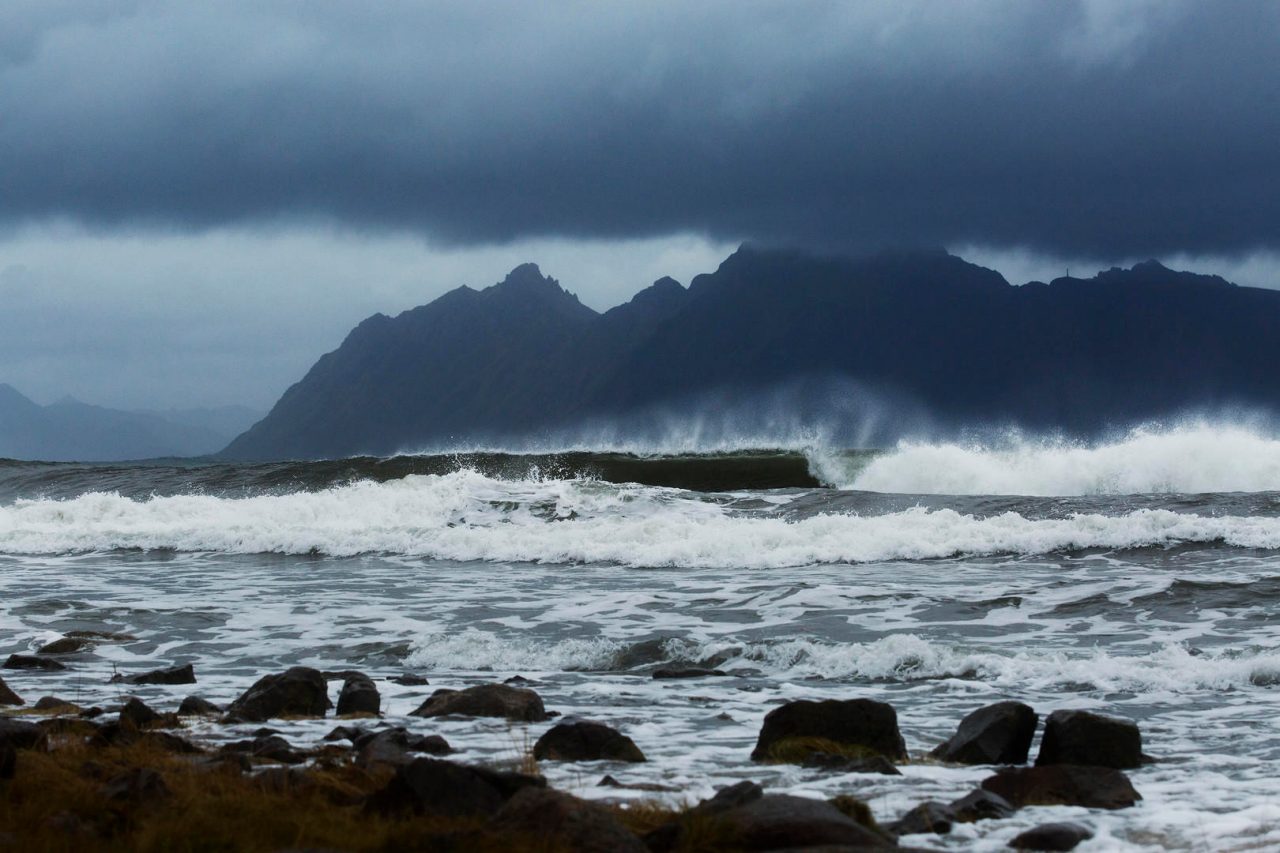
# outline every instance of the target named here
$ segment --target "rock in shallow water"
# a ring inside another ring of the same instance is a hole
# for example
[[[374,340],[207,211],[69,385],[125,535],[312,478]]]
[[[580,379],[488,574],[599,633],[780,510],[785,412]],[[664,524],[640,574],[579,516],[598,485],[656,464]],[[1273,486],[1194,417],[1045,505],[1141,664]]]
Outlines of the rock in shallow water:
[[[346,678],[340,693],[335,714],[342,716],[350,714],[368,714],[377,715],[380,711],[380,694],[372,680],[363,674],[353,673]]]
[[[1008,846],[1013,849],[1043,851],[1071,851],[1083,841],[1092,838],[1094,833],[1087,827],[1072,823],[1047,823],[1024,832],[1012,839]]]
[[[1140,731],[1137,725],[1131,721],[1102,715],[1087,711],[1062,710],[1048,715],[1036,766],[1062,764],[1085,765],[1127,769],[1139,767],[1142,763],[1142,748]]]
[[[288,715],[322,717],[332,705],[328,697],[326,680],[318,670],[305,667],[294,667],[282,673],[265,676],[259,680],[229,706],[228,715],[233,719],[257,722]]]
[[[538,760],[567,761],[584,761],[607,760],[630,762],[645,762],[645,756],[632,740],[615,729],[602,723],[587,721],[561,722],[539,737],[534,748],[534,757]]]
[[[117,674],[110,679],[110,683],[123,683],[135,685],[175,685],[196,683],[193,665],[189,663],[128,676]]]
[[[438,690],[410,715],[420,717],[432,717],[450,715],[496,717],[525,722],[542,722],[549,718],[539,695],[532,690],[501,684],[486,684],[458,691],[450,690]]]
[[[180,716],[191,716],[214,715],[221,713],[220,707],[198,696],[187,696],[181,703],[176,713]]]
[[[980,783],[983,789],[997,794],[1018,807],[1037,805],[1072,805],[1090,808],[1119,809],[1131,806],[1142,799],[1125,774],[1115,768],[1061,764],[1057,765],[1005,769]]]
[[[15,692],[0,678],[0,706],[20,706],[25,704],[24,700]]]
[[[937,801],[926,801],[911,809],[896,821],[887,826],[888,830],[895,835],[930,834],[949,834],[955,821],[955,816],[949,807]]]
[[[801,762],[813,752],[824,752],[851,757],[867,757],[878,754],[891,760],[902,760],[907,757],[903,738],[898,728],[896,712],[890,704],[867,699],[852,700],[794,701],[778,707],[766,715],[752,758],[757,761]]]
[[[962,720],[955,735],[932,751],[930,755],[943,761],[964,764],[1022,764],[1026,762],[1038,721],[1038,715],[1029,705],[1015,701],[1007,701],[986,706],[971,713]]]
[[[54,659],[50,658],[27,655],[11,654],[6,660],[2,667],[8,669],[35,670],[60,671],[68,669],[65,665]]]

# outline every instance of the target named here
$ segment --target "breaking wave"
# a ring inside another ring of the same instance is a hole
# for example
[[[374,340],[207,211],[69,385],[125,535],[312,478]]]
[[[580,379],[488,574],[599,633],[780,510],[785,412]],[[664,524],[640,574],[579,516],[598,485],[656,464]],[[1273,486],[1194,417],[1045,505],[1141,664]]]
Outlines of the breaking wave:
[[[1123,494],[1253,492],[1280,490],[1280,442],[1252,428],[1194,425],[1165,430],[1136,430],[1117,442],[1094,445],[1012,439],[996,446],[972,446],[955,443],[902,443],[893,451],[872,459],[850,471],[840,471],[838,459],[815,464],[822,478],[840,488],[913,494],[1057,496]]]
[[[19,500],[0,509],[0,554],[55,554],[132,549],[200,552],[352,555],[391,554],[465,561],[595,563],[641,567],[776,568],[817,564],[996,555],[1031,555],[1087,549],[1127,549],[1210,542],[1255,549],[1280,549],[1280,517],[1210,516],[1146,508],[1114,515],[1080,512],[1064,518],[1030,518],[1013,511],[983,517],[950,509],[913,508],[876,515],[822,514],[793,520],[780,511],[781,504],[741,512],[726,501],[679,490],[581,480],[498,480],[467,470],[445,475],[411,476],[383,483],[363,482],[311,492],[232,498],[201,495],[131,498],[112,493],[93,493],[66,500]]]

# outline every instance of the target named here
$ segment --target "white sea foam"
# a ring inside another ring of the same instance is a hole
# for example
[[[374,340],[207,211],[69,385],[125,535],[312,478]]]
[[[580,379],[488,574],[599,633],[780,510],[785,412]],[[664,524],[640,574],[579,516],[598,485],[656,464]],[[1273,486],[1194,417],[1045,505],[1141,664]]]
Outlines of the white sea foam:
[[[1055,496],[1101,494],[1243,492],[1280,490],[1280,442],[1256,428],[1199,424],[1164,430],[1139,429],[1120,441],[1092,446],[1071,443],[1012,439],[990,446],[949,443],[901,443],[894,451],[874,459],[859,470],[841,472],[834,458],[821,458],[816,465],[825,479],[837,487],[908,494],[1025,495]]]
[[[0,554],[52,554],[131,549],[240,553],[327,554],[337,556],[378,553],[453,559],[513,562],[609,563],[630,566],[769,568],[816,564],[1011,554],[1030,555],[1091,548],[1119,549],[1210,542],[1261,549],[1280,548],[1280,518],[1228,516],[1213,517],[1146,509],[1120,515],[1082,514],[1060,519],[1030,519],[1013,512],[987,517],[919,508],[877,516],[823,515],[795,521],[769,515],[741,515],[682,491],[574,480],[503,481],[464,471],[447,475],[415,476],[384,483],[363,482],[316,492],[242,498],[179,496],[137,500],[100,492],[66,500],[22,500],[0,509]]]
[[[670,640],[665,645],[665,660],[697,662],[716,657],[717,665],[729,671],[744,669],[762,672],[771,677],[911,681],[951,678],[974,679],[1018,690],[1055,690],[1067,685],[1106,692],[1125,691],[1179,694],[1273,686],[1280,682],[1280,649],[1230,653],[1193,653],[1180,644],[1168,643],[1147,654],[1118,654],[1102,649],[1011,651],[1006,653],[965,648],[903,632],[865,643],[836,643],[802,638],[764,642]],[[414,666],[443,671],[551,672],[609,669],[627,644],[610,638],[548,640],[517,633],[501,635],[471,629],[419,638],[406,662]]]

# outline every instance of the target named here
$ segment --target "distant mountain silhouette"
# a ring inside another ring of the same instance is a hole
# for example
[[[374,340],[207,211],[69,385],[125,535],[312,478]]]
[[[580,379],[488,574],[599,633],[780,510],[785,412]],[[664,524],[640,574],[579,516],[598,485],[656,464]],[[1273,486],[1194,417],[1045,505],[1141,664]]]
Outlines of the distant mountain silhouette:
[[[376,314],[356,327],[338,349],[322,357],[262,420],[223,451],[228,458],[314,458],[482,442],[565,429],[587,421],[621,420],[648,407],[692,405],[700,398],[746,401],[770,388],[815,378],[844,378],[919,406],[941,425],[1007,424],[1085,434],[1196,409],[1241,405],[1280,408],[1280,292],[1235,286],[1217,277],[1172,271],[1153,261],[1083,279],[1063,278],[1013,287],[998,274],[941,251],[885,253],[861,259],[743,248],[687,288],[663,278],[625,304],[598,315],[529,263],[516,268],[501,284],[479,291],[464,286],[394,318]]]
[[[86,404],[68,397],[48,406],[39,406],[8,384],[0,384],[0,458],[52,461],[114,461],[209,454],[224,446],[229,439],[255,419],[251,411],[240,407],[217,409],[173,410],[165,414],[116,410]]]

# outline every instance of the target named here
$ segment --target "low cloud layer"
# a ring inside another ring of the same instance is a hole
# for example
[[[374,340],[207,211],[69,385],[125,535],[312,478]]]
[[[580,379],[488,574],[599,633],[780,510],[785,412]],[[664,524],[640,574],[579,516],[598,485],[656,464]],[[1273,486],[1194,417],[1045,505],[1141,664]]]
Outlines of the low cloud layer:
[[[255,3],[63,2],[11,0],[0,14],[0,224],[67,218],[87,225],[194,229],[265,222],[328,222],[368,232],[407,231],[441,244],[480,244],[532,238],[611,239],[682,233],[828,247],[981,244],[1077,258],[1225,254],[1280,248],[1280,6],[1274,3],[1100,0],[1071,2],[671,3]]]

